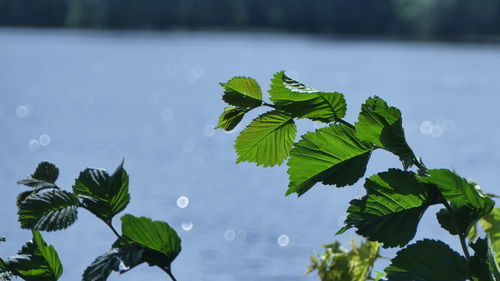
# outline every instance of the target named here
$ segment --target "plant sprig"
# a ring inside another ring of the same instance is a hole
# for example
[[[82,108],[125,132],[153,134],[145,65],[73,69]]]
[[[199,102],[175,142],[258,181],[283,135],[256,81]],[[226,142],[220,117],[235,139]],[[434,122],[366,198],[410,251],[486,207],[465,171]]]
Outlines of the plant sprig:
[[[57,186],[56,182],[60,170],[54,165],[48,162],[41,162],[31,176],[18,182],[31,188],[30,190],[20,193],[17,200],[19,220],[21,228],[33,230],[33,242],[28,242],[18,254],[6,261],[0,260],[0,280],[9,280],[13,275],[28,281],[32,280],[43,281],[55,281],[62,275],[62,265],[53,246],[46,246],[39,231],[56,231],[64,229],[76,222],[79,208],[87,210],[107,225],[117,238],[106,253],[96,258],[83,274],[82,281],[105,281],[113,271],[123,273],[143,263],[158,267],[163,271],[174,281],[176,280],[171,270],[171,265],[181,250],[181,240],[175,231],[164,221],[155,221],[145,217],[138,217],[128,214],[121,216],[121,235],[113,225],[113,218],[127,207],[130,200],[130,195],[128,191],[129,177],[121,162],[112,175],[101,169],[88,168],[81,172],[72,188],[72,192],[66,191]]]
[[[264,100],[260,87],[256,81],[247,77],[236,77],[221,85],[224,89],[223,100],[230,105],[220,117],[217,127],[226,130],[233,130],[250,110],[263,106],[273,109],[256,118],[238,135],[234,146],[238,157],[236,162],[249,161],[265,167],[279,165],[287,160],[289,179],[287,195],[295,193],[300,197],[318,183],[340,187],[352,185],[364,176],[373,150],[384,150],[398,157],[403,169],[392,168],[366,178],[364,186],[367,194],[360,199],[350,201],[344,227],[336,233],[340,234],[351,228],[355,228],[356,233],[373,242],[380,242],[382,247],[405,247],[398,252],[384,272],[389,280],[500,280],[498,253],[495,263],[495,253],[500,251],[497,235],[487,232],[485,238],[470,239],[470,233],[476,222],[492,214],[496,202],[475,189],[475,185],[449,169],[428,169],[416,155],[406,141],[400,110],[390,106],[378,96],[368,98],[362,106],[356,123],[352,124],[344,120],[347,106],[343,94],[336,92],[322,92],[290,78],[283,72],[278,72],[272,77],[269,92],[270,103]],[[425,239],[408,245],[415,235],[421,218],[429,207],[440,204],[445,207],[436,214],[441,227],[459,239],[464,256],[457,253],[442,241]],[[305,134],[296,143],[296,118],[327,123],[326,127]],[[470,249],[474,251],[474,255],[470,255]]]

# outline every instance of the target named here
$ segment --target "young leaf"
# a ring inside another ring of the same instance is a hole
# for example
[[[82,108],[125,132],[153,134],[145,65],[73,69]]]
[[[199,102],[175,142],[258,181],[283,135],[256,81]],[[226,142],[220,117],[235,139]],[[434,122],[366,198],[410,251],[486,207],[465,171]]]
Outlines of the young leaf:
[[[498,266],[500,266],[500,208],[494,208],[491,212],[479,220],[479,222],[485,232],[489,235],[491,242],[492,249],[495,254],[495,260]]]
[[[56,281],[61,275],[63,271],[62,265],[59,259],[58,255],[53,246],[47,245],[38,231],[32,231],[33,235],[33,240],[26,243],[18,253],[18,254],[8,259],[10,267],[15,269],[16,275],[28,281]]]
[[[478,209],[473,208],[469,206],[455,207],[452,203],[451,208],[455,222],[454,223],[447,209],[443,208],[436,214],[438,221],[443,229],[447,230],[450,234],[455,235],[468,235],[470,231],[474,224],[476,224],[478,220],[486,214],[484,210]],[[456,227],[458,227],[460,233],[457,232]]]
[[[160,259],[156,259],[156,261],[149,260],[148,262],[153,262],[157,265],[165,266],[169,267],[172,262],[177,256],[181,250],[181,240],[175,231],[167,223],[160,221],[154,221],[145,217],[137,217],[128,214],[121,217],[122,225],[122,233],[124,237],[146,248],[154,251],[160,254]]]
[[[322,245],[325,249],[325,253],[310,258],[313,264],[309,266],[306,273],[309,273],[316,270],[319,277],[324,281],[331,280],[361,281],[370,280],[371,269],[378,257],[379,248],[380,244],[376,242],[366,241],[362,242],[360,246],[356,247],[354,240],[351,240],[350,249],[349,251],[342,250],[339,242],[335,242],[327,245]]]
[[[251,122],[240,134],[237,138],[235,144],[235,148],[238,155],[237,163],[245,161],[254,162],[265,167],[280,164],[289,156],[289,152],[293,144],[296,133],[296,127],[291,115],[280,111],[275,110],[262,114]]]
[[[282,72],[276,73],[271,81],[271,88],[269,92],[271,96],[271,100],[281,109],[290,113],[295,117],[302,118],[308,118],[312,120],[319,121],[327,123],[336,121],[345,116],[347,106],[343,94],[336,92],[321,92],[314,89],[292,79],[288,77]]]
[[[491,248],[489,237],[486,238],[488,239],[480,238],[474,243],[469,244],[473,250],[474,250],[475,254],[472,258],[470,267],[472,271],[474,276],[478,278],[477,280],[484,281],[496,281],[500,280],[500,270],[498,265],[495,261],[494,254]]]
[[[407,244],[414,236],[419,222],[427,207],[438,202],[436,199],[437,195],[432,191],[432,186],[418,182],[415,177],[415,173],[393,169],[388,171],[374,175],[367,179],[364,186],[367,193],[363,198],[352,200],[347,211],[348,215],[345,221],[346,226],[337,233],[339,234],[352,227],[357,227],[356,233],[363,236],[372,241],[378,241],[383,243],[384,248],[390,247],[403,246]]]
[[[325,127],[304,135],[300,141],[296,143],[290,154],[291,156],[288,162],[288,173],[290,177],[290,182],[287,194],[296,193],[300,196],[306,192],[318,182],[339,187],[353,184],[363,176],[372,150],[371,146],[357,139],[353,129],[342,124],[333,124],[328,127]]]
[[[88,168],[83,171],[76,180],[73,186],[73,192],[82,199],[84,206],[94,214],[100,218],[106,220],[111,220],[113,216],[122,211],[128,204],[130,200],[130,196],[128,190],[129,177],[126,171],[123,167],[123,161],[110,177],[104,170]]]
[[[55,182],[57,179],[59,174],[59,170],[54,164],[47,162],[41,162],[36,169],[34,173],[29,177],[23,180],[18,181],[17,183],[32,187],[40,188],[41,187],[56,187]]]
[[[129,245],[117,248],[113,248],[95,259],[89,267],[87,267],[83,274],[83,281],[105,281],[111,273],[113,271],[118,272],[121,274],[144,262],[143,255],[144,249],[133,245]]]
[[[397,155],[401,161],[405,170],[415,164],[416,158],[413,152],[406,141],[402,124],[401,112],[396,107],[389,107],[385,101],[376,96],[367,100],[362,106],[358,121],[355,125],[356,131],[356,136],[363,141],[375,144],[377,146]]]
[[[18,214],[21,225],[21,228],[48,231],[63,230],[75,222],[77,218],[77,209],[79,202],[73,194],[60,189],[56,189],[46,192],[37,194],[33,194],[27,197],[19,206]]]
[[[223,86],[224,90],[223,100],[227,103],[231,105],[239,107],[252,108],[259,107],[262,103],[262,93],[259,85],[254,79],[246,77],[234,77],[226,83],[222,83],[219,85]]]
[[[398,252],[392,260],[391,265],[385,269],[388,280],[403,280],[426,281],[432,280],[435,281],[463,281],[469,278],[468,266],[465,258],[454,251],[446,244],[440,241],[424,239],[413,244]]]
[[[450,170],[444,169],[432,169],[427,171],[429,176],[419,176],[419,180],[422,182],[429,183],[436,185],[437,187],[443,195],[445,199],[453,203],[457,208],[465,205],[472,207],[481,213],[489,213],[492,209],[494,205],[494,201],[487,197],[483,196],[474,188],[474,184],[469,183],[466,179],[459,176]]]
[[[226,107],[220,117],[217,125],[214,129],[220,128],[225,130],[226,131],[230,131],[234,129],[239,123],[242,119],[247,111],[247,109],[245,109],[234,107]]]

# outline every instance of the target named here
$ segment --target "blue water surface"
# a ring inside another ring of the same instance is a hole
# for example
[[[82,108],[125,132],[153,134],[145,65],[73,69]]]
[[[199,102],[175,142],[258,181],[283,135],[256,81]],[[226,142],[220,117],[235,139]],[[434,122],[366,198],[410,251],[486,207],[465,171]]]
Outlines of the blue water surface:
[[[477,183],[486,191],[498,193],[500,146],[500,47],[493,45],[472,45],[338,40],[300,35],[232,33],[176,32],[168,33],[2,29],[0,33],[0,205],[0,235],[8,239],[0,245],[0,256],[7,257],[14,254],[32,236],[29,231],[19,229],[15,204],[16,195],[25,189],[15,182],[30,175],[40,161],[54,162],[60,169],[59,185],[69,190],[80,171],[87,167],[100,167],[112,172],[123,158],[130,177],[131,202],[124,212],[169,222],[181,236],[183,250],[173,265],[173,271],[179,281],[315,280],[316,276],[304,274],[310,254],[322,252],[320,245],[338,239],[345,243],[355,234],[352,230],[338,237],[333,234],[341,227],[349,200],[363,195],[362,180],[354,186],[340,189],[318,185],[298,200],[295,196],[284,197],[288,182],[285,166],[264,169],[248,163],[236,165],[233,142],[242,126],[230,133],[212,130],[224,107],[219,84],[236,75],[254,77],[266,90],[273,73],[285,69],[288,75],[317,89],[344,92],[348,105],[348,121],[354,122],[363,101],[369,96],[378,95],[402,110],[408,142],[430,168],[451,168]],[[109,228],[81,209],[78,221],[65,231],[44,233],[45,240],[56,247],[65,267],[61,280],[78,280],[86,266],[108,249],[115,238]],[[433,216],[439,208],[431,208],[424,217],[416,238],[432,237],[444,240],[460,251],[458,241],[440,229]],[[142,265],[120,277],[114,272],[108,280],[168,280],[162,271]],[[401,164],[393,155],[377,151],[368,167],[367,176]],[[300,120],[300,134],[318,128],[318,124]],[[186,208],[178,208],[177,201],[183,195],[190,200]],[[246,117],[245,124],[264,111],[257,111]],[[388,261],[382,261],[376,268],[381,271]],[[390,257],[397,249],[382,252]],[[119,230],[119,218],[113,222]]]

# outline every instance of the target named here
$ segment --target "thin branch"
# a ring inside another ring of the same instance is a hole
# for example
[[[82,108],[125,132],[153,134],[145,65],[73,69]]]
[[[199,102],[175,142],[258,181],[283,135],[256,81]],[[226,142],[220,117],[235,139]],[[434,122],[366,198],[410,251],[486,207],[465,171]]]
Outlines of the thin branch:
[[[172,280],[173,281],[177,281],[173,274],[172,273],[169,267],[160,267],[163,271],[167,273]]]
[[[353,125],[350,123],[340,118],[337,118],[335,121],[339,123],[343,124],[353,129],[355,128],[354,125]]]

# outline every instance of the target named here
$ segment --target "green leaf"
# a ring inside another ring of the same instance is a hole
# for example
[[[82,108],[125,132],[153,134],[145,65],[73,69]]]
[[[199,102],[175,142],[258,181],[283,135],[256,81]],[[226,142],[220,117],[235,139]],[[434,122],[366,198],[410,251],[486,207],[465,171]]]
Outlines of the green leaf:
[[[81,198],[84,206],[94,214],[100,218],[110,222],[113,216],[122,211],[128,204],[130,200],[130,196],[128,190],[129,177],[126,171],[123,167],[123,161],[117,168],[114,173],[110,176],[103,170],[90,168],[85,169],[76,180],[73,186],[73,190],[76,195]]]
[[[56,188],[55,182],[57,179],[59,174],[59,170],[54,164],[47,162],[41,162],[36,169],[34,173],[29,177],[23,180],[18,181],[17,183],[32,187],[40,188],[41,187],[51,187]]]
[[[362,281],[369,280],[371,269],[378,257],[379,247],[379,243],[367,241],[361,243],[359,247],[356,246],[352,239],[349,252],[341,249],[341,245],[337,241],[328,245],[322,245],[325,250],[323,254],[311,257],[312,264],[307,268],[306,274],[316,270],[318,275],[322,280],[349,281]]]
[[[454,251],[446,244],[440,241],[424,239],[413,244],[398,252],[392,260],[391,265],[385,269],[389,281],[398,280],[429,281],[462,281],[469,278],[471,274],[467,271],[468,266],[465,258]]]
[[[476,224],[478,220],[486,214],[484,210],[478,209],[473,208],[469,206],[456,207],[451,204],[451,208],[455,223],[453,223],[453,221],[447,209],[443,208],[436,214],[438,221],[443,228],[453,235],[468,235],[472,227]],[[459,230],[459,234],[456,229],[455,224],[456,224]]]
[[[376,96],[367,100],[362,106],[358,121],[355,125],[356,132],[356,136],[360,139],[366,142],[372,143],[379,147],[384,149],[398,156],[402,163],[405,170],[412,166],[417,161],[413,152],[406,141],[402,123],[401,113],[396,107],[389,107],[385,101]]]
[[[10,258],[9,261],[9,266],[15,269],[16,275],[28,281],[55,281],[60,277],[63,271],[62,265],[59,259],[58,255],[53,246],[47,245],[38,231],[32,231],[33,235],[33,240],[25,244],[17,255]]]
[[[226,83],[219,84],[224,88],[223,100],[227,103],[234,106],[252,108],[259,107],[262,103],[262,93],[259,85],[254,79],[246,77],[234,77]]]
[[[175,231],[167,223],[160,221],[154,221],[145,217],[137,217],[128,214],[121,217],[122,225],[122,233],[124,237],[148,249],[158,252],[161,259],[156,259],[156,261],[148,261],[156,263],[155,265],[169,266],[181,251],[181,240]]]
[[[391,169],[388,171],[374,175],[367,179],[364,186],[367,193],[363,198],[352,200],[347,211],[348,215],[345,221],[346,226],[338,232],[339,234],[352,227],[357,227],[356,233],[363,236],[372,241],[378,241],[384,243],[383,248],[392,247],[403,246],[409,242],[415,235],[419,221],[429,205],[437,203],[436,196],[433,191],[432,186],[418,182],[413,172],[408,172],[395,169]]]
[[[56,189],[47,192],[29,195],[19,206],[18,214],[21,225],[21,228],[48,231],[63,230],[75,222],[77,218],[77,208],[79,203],[76,197],[71,193],[60,189]]]
[[[226,107],[220,117],[217,125],[214,129],[220,128],[225,130],[226,131],[230,131],[234,129],[240,122],[244,116],[248,109],[244,109],[235,107]]]
[[[289,152],[293,144],[296,133],[296,127],[291,115],[280,111],[275,110],[263,114],[252,121],[240,134],[237,138],[235,144],[235,148],[238,155],[237,163],[245,161],[254,162],[265,167],[280,164],[289,156]]]
[[[430,183],[436,185],[446,200],[452,202],[457,207],[465,206],[466,205],[476,209],[481,212],[488,213],[490,212],[494,205],[494,201],[491,199],[482,195],[474,188],[474,184],[468,182],[466,179],[459,176],[453,172],[447,169],[430,169],[432,170],[427,170],[428,176],[420,176],[419,179],[421,182]]]
[[[288,173],[290,177],[290,182],[287,194],[296,193],[300,196],[306,192],[318,182],[329,185],[334,185],[341,187],[354,184],[363,176],[366,170],[366,166],[371,155],[372,147],[357,139],[353,129],[342,124],[334,124],[303,135],[301,140],[295,144],[294,148],[290,152],[291,157],[288,162]]]
[[[495,254],[495,261],[500,268],[500,208],[494,208],[491,212],[479,220],[479,222],[485,232],[490,236],[492,249]]]
[[[491,248],[491,244],[488,238],[486,239],[480,238],[474,243],[469,244],[476,254],[471,258],[471,265],[470,267],[474,276],[479,278],[475,280],[484,281],[496,281],[500,280],[500,271],[499,267],[495,261],[494,254]]]
[[[347,106],[343,94],[336,92],[321,92],[294,80],[288,77],[282,72],[276,73],[271,81],[271,88],[269,92],[272,100],[277,107],[290,113],[295,117],[302,118],[308,118],[312,120],[319,121],[327,123],[336,121],[345,116]]]
[[[102,281],[106,280],[112,271],[118,272],[121,274],[144,262],[143,255],[144,249],[133,245],[129,245],[112,249],[95,259],[89,267],[87,267],[83,274],[83,281]]]

